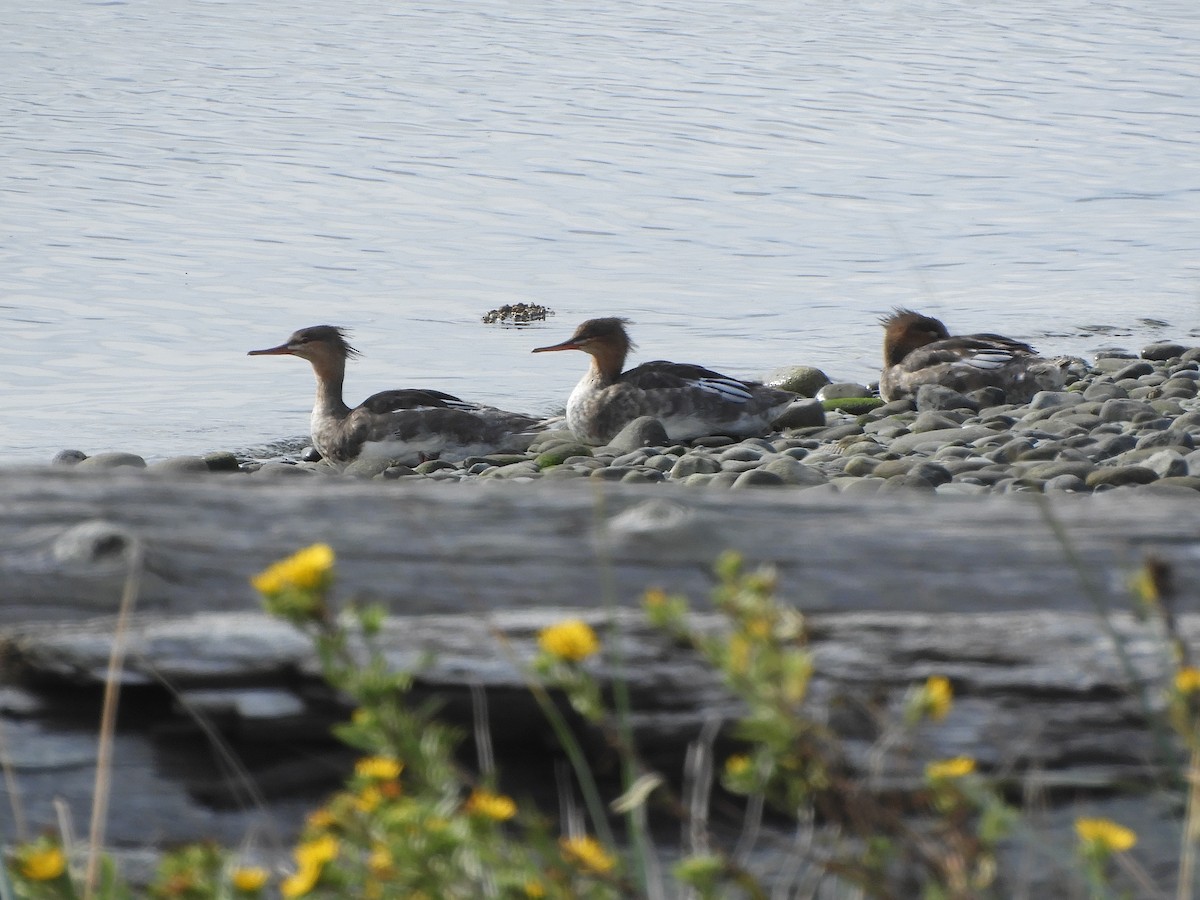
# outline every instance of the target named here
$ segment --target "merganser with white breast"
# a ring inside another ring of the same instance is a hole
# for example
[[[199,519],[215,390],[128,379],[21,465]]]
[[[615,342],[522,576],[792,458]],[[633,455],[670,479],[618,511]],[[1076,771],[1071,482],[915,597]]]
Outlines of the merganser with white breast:
[[[524,450],[516,434],[534,430],[539,422],[533,417],[468,402],[441,391],[422,389],[401,389],[378,392],[353,409],[344,403],[342,391],[347,359],[360,355],[348,342],[345,328],[321,325],[298,330],[278,347],[252,351],[248,355],[293,355],[310,361],[316,378],[317,392],[311,418],[311,436],[315,447],[328,462],[340,467],[361,456],[393,459],[411,463],[430,458],[456,459],[508,448],[509,442]]]
[[[914,395],[923,384],[939,384],[962,393],[991,386],[1003,389],[1008,403],[1024,403],[1040,390],[1061,390],[1065,383],[1063,368],[1054,361],[1043,358],[1028,344],[996,334],[987,333],[952,336],[940,320],[901,307],[880,320],[885,329],[883,349],[884,362],[880,380],[880,395],[886,402]]]
[[[627,423],[643,415],[658,418],[671,440],[680,441],[713,434],[743,437],[765,433],[773,422],[798,396],[793,393],[727,376],[697,365],[658,361],[647,362],[627,371],[621,371],[633,345],[626,331],[627,319],[611,317],[584,321],[569,339],[558,344],[536,348],[532,353],[579,349],[591,355],[591,366],[567,400],[566,414],[568,426],[578,439],[600,445],[612,439]]]

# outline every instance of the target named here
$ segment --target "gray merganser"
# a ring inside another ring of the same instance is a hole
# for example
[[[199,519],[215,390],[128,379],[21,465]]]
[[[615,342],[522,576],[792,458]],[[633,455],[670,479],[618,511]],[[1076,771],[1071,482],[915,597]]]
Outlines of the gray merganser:
[[[1061,390],[1065,382],[1063,370],[1057,362],[1043,358],[1028,344],[996,334],[986,333],[952,337],[941,321],[908,309],[898,308],[880,321],[885,329],[880,394],[884,400],[890,401],[914,395],[923,384],[938,384],[963,392],[993,386],[1003,389],[1008,403],[1024,403],[1040,390]]]
[[[386,458],[412,463],[431,458],[458,459],[520,444],[516,434],[536,429],[539,421],[533,417],[472,403],[438,390],[403,389],[378,392],[353,409],[344,404],[342,390],[347,359],[360,355],[348,342],[346,330],[336,326],[322,325],[297,330],[285,343],[269,349],[250,351],[248,355],[293,355],[310,361],[318,386],[310,423],[313,445],[327,461],[339,467],[359,457]]]
[[[798,397],[793,393],[730,377],[697,365],[658,361],[648,362],[623,372],[625,358],[633,346],[625,328],[629,321],[622,318],[598,318],[583,322],[569,339],[558,344],[536,348],[532,353],[578,349],[592,356],[591,366],[567,400],[566,414],[568,426],[578,439],[600,445],[612,439],[628,422],[643,415],[659,419],[671,440],[677,441],[710,435],[750,436],[767,432],[772,422]]]

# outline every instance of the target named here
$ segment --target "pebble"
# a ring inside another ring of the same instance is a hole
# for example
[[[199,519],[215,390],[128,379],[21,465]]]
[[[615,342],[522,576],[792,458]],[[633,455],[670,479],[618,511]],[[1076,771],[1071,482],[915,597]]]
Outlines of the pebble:
[[[871,407],[829,408],[817,399],[796,400],[770,434],[741,440],[716,434],[683,444],[670,444],[660,422],[648,417],[631,422],[604,447],[588,446],[561,427],[538,435],[525,453],[500,453],[454,461],[431,459],[411,467],[384,460],[358,460],[343,469],[341,476],[419,482],[574,480],[589,478],[654,487],[659,482],[702,489],[755,488],[823,494],[920,493],[952,496],[1026,492],[1086,493],[1148,489],[1190,497],[1200,491],[1200,349],[1164,342],[1143,349],[1140,355],[1108,350],[1090,367],[1072,368],[1067,390],[1038,392],[1026,405],[1002,404],[995,392],[977,391],[965,395],[940,387],[922,388],[917,397]],[[161,473],[239,472],[257,477],[303,477],[339,474],[315,453],[300,453],[298,461],[241,459],[231,452],[155,460],[148,468]],[[59,452],[51,463],[86,470],[147,468],[146,459],[131,453],[88,454],[72,449]],[[828,395],[865,396],[865,386],[845,383],[828,384],[824,376],[798,372]]]

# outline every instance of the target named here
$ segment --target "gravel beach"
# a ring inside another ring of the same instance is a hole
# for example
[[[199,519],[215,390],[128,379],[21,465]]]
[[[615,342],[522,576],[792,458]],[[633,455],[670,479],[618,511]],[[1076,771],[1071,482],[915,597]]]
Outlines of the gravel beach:
[[[1183,493],[1200,490],[1200,349],[1170,342],[1145,346],[1139,355],[1120,351],[1101,353],[1091,365],[1080,359],[1069,366],[1066,391],[1038,393],[1025,405],[998,404],[999,392],[984,390],[965,395],[937,386],[924,387],[915,400],[896,401],[862,412],[864,387],[828,385],[825,395],[850,399],[803,400],[789,409],[783,430],[750,440],[708,436],[686,444],[669,445],[655,419],[636,419],[606,446],[585,446],[565,430],[546,430],[519,452],[496,453],[455,462],[431,460],[412,467],[359,459],[339,474],[322,461],[306,461],[298,443],[287,445],[298,452],[248,455],[225,452],[147,462],[135,453],[107,453],[89,456],[79,450],[61,450],[52,463],[98,470],[131,466],[166,473],[217,472],[251,474],[255,477],[340,477],[457,482],[481,479],[527,480],[588,478],[635,483],[669,483],[712,488],[762,487],[842,493],[916,491],[958,495],[1033,491],[1087,493],[1134,488]]]

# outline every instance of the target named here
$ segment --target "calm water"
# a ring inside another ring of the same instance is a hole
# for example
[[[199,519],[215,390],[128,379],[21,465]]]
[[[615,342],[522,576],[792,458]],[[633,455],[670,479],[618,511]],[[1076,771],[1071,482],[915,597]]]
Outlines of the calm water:
[[[549,2],[440,2],[67,2],[8,5],[0,35],[0,328],[0,462],[45,461],[59,448],[135,450],[151,457],[253,446],[306,431],[312,379],[301,360],[245,357],[245,350],[277,344],[298,326],[327,322],[352,326],[365,356],[348,375],[348,400],[388,387],[435,386],[512,408],[543,412],[561,404],[585,365],[582,355],[530,356],[529,348],[565,337],[579,320],[599,314],[630,315],[644,353],[754,375],[796,361],[820,365],[835,377],[868,380],[878,373],[878,315],[901,303],[943,316],[954,331],[996,330],[1032,340],[1044,351],[1078,353],[1200,334],[1200,15],[1194,0],[1124,3],[1045,0],[966,3]],[[478,321],[489,308],[522,300],[550,305],[558,315],[537,330],[498,329]]]

